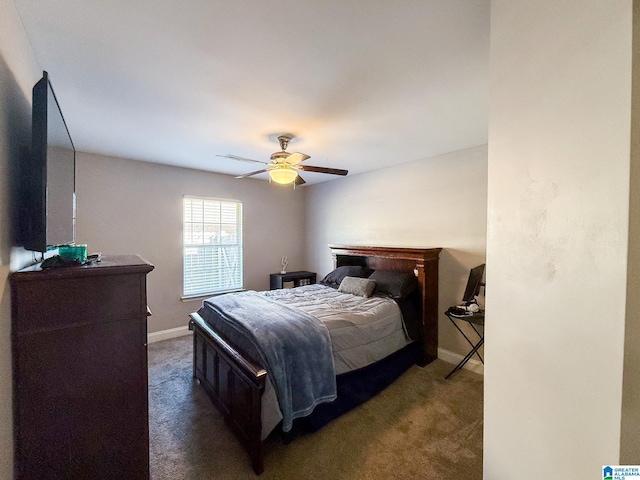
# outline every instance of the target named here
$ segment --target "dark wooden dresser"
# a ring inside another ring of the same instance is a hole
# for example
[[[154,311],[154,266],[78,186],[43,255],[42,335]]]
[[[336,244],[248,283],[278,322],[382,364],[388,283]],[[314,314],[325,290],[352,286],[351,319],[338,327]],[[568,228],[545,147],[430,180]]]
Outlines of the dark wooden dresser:
[[[147,355],[147,322],[146,275],[155,267],[138,256],[124,256],[103,256],[101,262],[85,266],[43,270],[38,265],[11,274],[12,302],[12,331],[14,384],[15,472],[18,479],[149,479]]]

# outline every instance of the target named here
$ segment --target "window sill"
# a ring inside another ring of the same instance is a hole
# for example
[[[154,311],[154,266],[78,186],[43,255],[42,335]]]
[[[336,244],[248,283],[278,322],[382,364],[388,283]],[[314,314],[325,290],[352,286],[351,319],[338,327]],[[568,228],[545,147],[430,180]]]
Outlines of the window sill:
[[[180,299],[183,303],[202,300],[213,297],[229,293],[240,292],[245,291],[245,289],[231,289],[233,290],[228,290],[210,293],[194,295],[190,296],[181,296]]]

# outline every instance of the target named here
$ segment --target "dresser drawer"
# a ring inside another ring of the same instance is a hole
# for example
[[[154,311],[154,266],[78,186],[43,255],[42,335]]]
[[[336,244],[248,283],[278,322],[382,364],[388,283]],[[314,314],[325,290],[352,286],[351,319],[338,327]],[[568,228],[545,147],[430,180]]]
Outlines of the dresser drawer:
[[[124,274],[121,275],[97,276],[85,278],[66,278],[53,281],[32,281],[18,284],[14,290],[14,334],[21,334],[59,328],[81,324],[106,322],[124,318],[146,316],[146,276],[142,274]]]

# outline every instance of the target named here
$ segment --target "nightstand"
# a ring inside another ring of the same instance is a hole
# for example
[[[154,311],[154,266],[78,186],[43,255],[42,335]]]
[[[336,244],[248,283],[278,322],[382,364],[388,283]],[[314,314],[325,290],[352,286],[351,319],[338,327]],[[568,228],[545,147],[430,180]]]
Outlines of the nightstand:
[[[270,274],[270,290],[285,288],[285,283],[293,282],[293,287],[308,285],[316,283],[316,273],[307,271],[297,271],[293,272]]]

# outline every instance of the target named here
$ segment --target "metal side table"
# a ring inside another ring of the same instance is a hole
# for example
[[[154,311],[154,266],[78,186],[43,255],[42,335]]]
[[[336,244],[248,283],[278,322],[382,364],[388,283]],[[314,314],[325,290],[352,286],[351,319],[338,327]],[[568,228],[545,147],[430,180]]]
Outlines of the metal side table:
[[[453,315],[448,310],[445,314],[470,345],[473,348],[450,373],[444,379],[448,379],[456,372],[463,368],[466,363],[475,355],[477,355],[483,365],[484,362],[478,351],[484,343],[484,310],[482,310],[472,315],[462,316]],[[466,322],[470,324],[480,339],[474,344],[461,329],[457,322]],[[478,329],[477,327],[482,327],[482,334]]]

